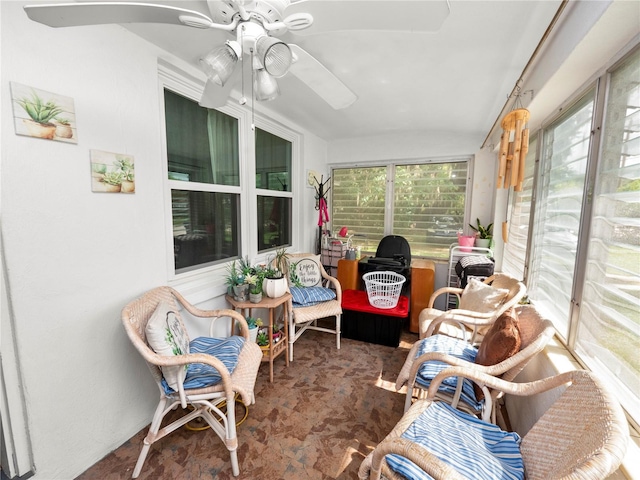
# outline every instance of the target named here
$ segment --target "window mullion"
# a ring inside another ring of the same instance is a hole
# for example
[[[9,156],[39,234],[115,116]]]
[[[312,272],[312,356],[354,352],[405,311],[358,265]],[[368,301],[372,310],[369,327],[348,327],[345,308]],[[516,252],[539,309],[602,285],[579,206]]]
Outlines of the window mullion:
[[[594,110],[592,119],[591,136],[587,161],[587,168],[582,201],[582,208],[579,225],[580,229],[577,247],[572,296],[569,317],[569,328],[567,342],[569,348],[574,349],[578,327],[586,270],[593,202],[593,194],[595,185],[601,136],[603,113],[605,106],[605,96],[603,92],[604,83],[601,78],[596,81],[595,91]]]

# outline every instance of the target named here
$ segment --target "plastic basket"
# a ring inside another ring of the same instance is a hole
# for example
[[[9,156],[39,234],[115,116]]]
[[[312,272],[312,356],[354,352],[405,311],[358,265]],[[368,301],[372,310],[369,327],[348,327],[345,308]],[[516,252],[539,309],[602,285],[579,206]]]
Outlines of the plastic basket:
[[[364,280],[368,296],[369,303],[373,306],[380,309],[391,309],[396,307],[399,299],[403,284],[406,280],[404,276],[395,272],[389,271],[374,271],[362,275],[362,279]]]

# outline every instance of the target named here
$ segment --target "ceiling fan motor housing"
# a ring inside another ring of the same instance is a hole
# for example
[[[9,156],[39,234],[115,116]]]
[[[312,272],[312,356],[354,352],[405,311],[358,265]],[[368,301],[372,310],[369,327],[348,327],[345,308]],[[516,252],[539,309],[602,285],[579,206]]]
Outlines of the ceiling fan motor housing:
[[[244,0],[230,0],[226,1],[216,0],[207,0],[210,13],[213,21],[217,23],[230,24],[236,15],[239,15],[239,7],[244,8],[252,17],[262,22],[273,23],[282,21],[284,10],[290,4],[290,0]]]

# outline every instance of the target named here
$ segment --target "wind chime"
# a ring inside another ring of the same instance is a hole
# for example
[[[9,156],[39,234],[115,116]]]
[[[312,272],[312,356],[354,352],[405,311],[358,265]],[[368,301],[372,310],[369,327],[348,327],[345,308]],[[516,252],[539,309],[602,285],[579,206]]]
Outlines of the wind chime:
[[[529,111],[521,106],[520,99],[520,94],[518,90],[513,110],[504,117],[501,124],[503,131],[501,138],[499,154],[499,171],[497,181],[497,188],[508,188],[513,186],[515,191],[521,191],[524,178],[525,164],[526,155],[528,151],[529,143],[529,130],[527,127],[530,116]]]

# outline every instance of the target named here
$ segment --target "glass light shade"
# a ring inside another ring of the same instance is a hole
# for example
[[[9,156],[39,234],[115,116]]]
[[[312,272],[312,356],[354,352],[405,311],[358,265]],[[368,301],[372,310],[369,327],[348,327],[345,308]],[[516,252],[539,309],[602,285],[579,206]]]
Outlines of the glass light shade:
[[[254,88],[256,99],[259,101],[269,101],[278,97],[280,93],[277,81],[263,69],[255,70]]]
[[[272,76],[278,78],[286,74],[292,62],[292,54],[288,45],[280,40],[265,35],[260,37],[256,41],[256,52],[257,56],[267,73]]]
[[[228,43],[211,51],[200,60],[200,65],[209,79],[222,87],[230,77],[238,60],[238,56],[233,48]]]

